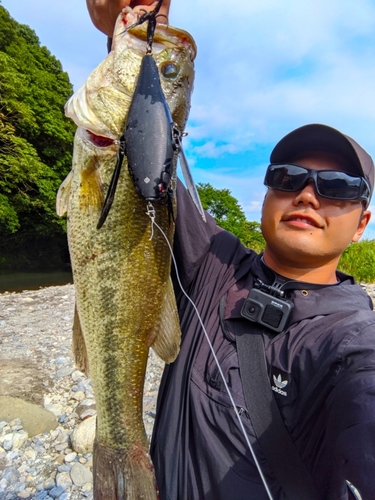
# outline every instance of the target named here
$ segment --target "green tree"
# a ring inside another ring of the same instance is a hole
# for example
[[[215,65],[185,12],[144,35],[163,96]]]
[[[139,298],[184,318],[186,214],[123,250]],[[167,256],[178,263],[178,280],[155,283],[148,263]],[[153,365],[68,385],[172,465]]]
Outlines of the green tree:
[[[65,222],[55,214],[55,200],[58,187],[71,168],[73,135],[75,128],[74,124],[64,116],[64,104],[72,93],[72,86],[60,63],[46,48],[41,46],[38,37],[30,27],[16,22],[0,4],[0,267],[22,266],[36,266],[41,263],[55,265],[59,262],[59,249],[66,246]]]
[[[264,249],[265,242],[260,229],[260,224],[257,222],[251,222],[247,220],[244,212],[238,201],[231,194],[230,189],[218,189],[213,187],[208,183],[199,183],[197,187],[199,193],[203,208],[207,210],[215,219],[219,226],[229,231],[239,238],[243,244],[259,252]]]

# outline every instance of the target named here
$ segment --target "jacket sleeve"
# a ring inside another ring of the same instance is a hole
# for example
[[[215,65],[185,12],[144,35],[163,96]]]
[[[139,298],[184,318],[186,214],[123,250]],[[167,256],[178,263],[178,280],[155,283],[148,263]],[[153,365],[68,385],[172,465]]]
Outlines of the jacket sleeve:
[[[334,473],[331,480],[331,500],[351,500],[355,498],[348,487],[346,481],[350,482],[359,492],[363,500],[375,499],[375,324],[371,324],[361,332],[353,335],[343,348],[340,368],[337,375],[337,384],[327,401],[329,416],[327,431],[327,437],[333,450],[334,464]]]
[[[223,230],[216,223],[213,217],[206,212],[206,218],[207,222],[204,222],[195,205],[190,195],[180,180],[178,180],[177,187],[177,211],[176,226],[174,240],[174,255],[177,265],[179,277],[184,288],[186,290],[194,278],[201,264],[209,249],[216,234]],[[172,277],[175,283],[176,277],[175,269],[172,269]],[[176,286],[176,294],[178,290]]]

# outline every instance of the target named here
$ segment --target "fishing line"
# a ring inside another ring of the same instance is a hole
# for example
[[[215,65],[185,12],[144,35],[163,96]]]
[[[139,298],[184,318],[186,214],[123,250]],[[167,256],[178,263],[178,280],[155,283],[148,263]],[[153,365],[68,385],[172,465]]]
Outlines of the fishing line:
[[[259,463],[252,446],[249,440],[239,413],[236,406],[232,395],[230,391],[219,362],[199,312],[195,304],[183,288],[179,275],[176,261],[173,252],[173,250],[167,236],[159,225],[155,221],[155,212],[151,203],[148,202],[146,214],[150,217],[152,228],[155,224],[156,227],[161,233],[166,241],[172,257],[177,280],[182,292],[191,304],[197,316],[215,361],[234,410],[240,425],[240,427],[259,473],[270,500],[274,500],[268,486],[267,482],[264,476]],[[151,240],[153,236],[153,227],[152,230]],[[152,212],[150,209],[150,204],[152,208]]]

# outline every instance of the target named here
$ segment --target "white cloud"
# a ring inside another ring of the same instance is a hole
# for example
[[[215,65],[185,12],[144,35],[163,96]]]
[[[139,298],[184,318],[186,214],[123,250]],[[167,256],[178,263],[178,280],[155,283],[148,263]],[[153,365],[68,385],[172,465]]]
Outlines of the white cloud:
[[[176,12],[187,27],[191,25],[198,44],[197,76],[189,129],[191,138],[210,143],[203,151],[205,155],[211,150],[213,158],[220,152],[220,144],[225,143],[224,153],[230,148],[246,150],[250,143],[271,142],[294,126],[314,121],[326,122],[338,127],[371,145],[373,138],[374,103],[373,88],[375,60],[374,35],[375,6],[370,2],[311,1],[302,3],[294,1],[280,3],[275,1],[245,3],[232,2],[231,6],[219,1],[202,15],[202,5],[195,2],[176,6]]]

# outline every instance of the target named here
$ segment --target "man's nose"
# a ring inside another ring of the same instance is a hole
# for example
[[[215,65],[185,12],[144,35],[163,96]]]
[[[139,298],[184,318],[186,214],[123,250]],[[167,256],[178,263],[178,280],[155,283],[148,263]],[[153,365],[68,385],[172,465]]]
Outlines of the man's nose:
[[[320,202],[318,192],[317,194],[315,183],[313,179],[309,179],[306,184],[296,195],[294,202],[296,204],[309,204],[316,208],[320,207]]]

